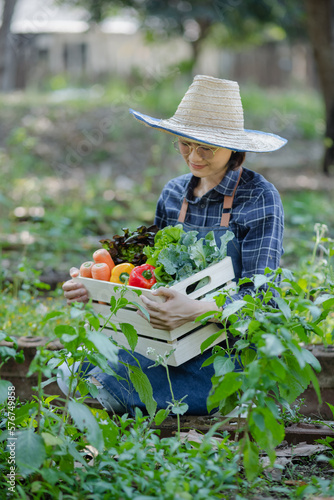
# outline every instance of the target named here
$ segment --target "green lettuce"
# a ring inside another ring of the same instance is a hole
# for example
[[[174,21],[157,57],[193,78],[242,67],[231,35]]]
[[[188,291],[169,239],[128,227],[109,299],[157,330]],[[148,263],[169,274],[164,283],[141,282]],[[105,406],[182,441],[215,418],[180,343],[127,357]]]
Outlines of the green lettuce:
[[[149,247],[145,247],[143,251],[147,257],[147,263],[155,266],[155,274],[157,281],[156,287],[170,285],[182,280],[211,265],[217,263],[226,257],[227,247],[228,242],[234,238],[234,234],[229,230],[220,238],[221,242],[219,248],[216,243],[215,236],[213,231],[209,231],[204,238],[197,239],[198,231],[185,232],[181,224],[174,226],[168,226],[158,231],[155,237],[153,246]]]

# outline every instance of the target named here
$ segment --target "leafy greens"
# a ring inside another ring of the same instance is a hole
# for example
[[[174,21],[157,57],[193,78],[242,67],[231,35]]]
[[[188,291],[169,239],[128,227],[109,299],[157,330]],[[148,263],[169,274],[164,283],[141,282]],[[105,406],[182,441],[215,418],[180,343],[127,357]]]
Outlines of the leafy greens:
[[[124,235],[116,235],[111,239],[106,239],[100,240],[100,242],[104,248],[108,250],[113,260],[116,265],[125,262],[131,262],[133,265],[138,266],[144,264],[147,258],[143,251],[144,248],[148,246],[153,246],[155,236],[158,231],[158,227],[154,225],[148,227],[140,226],[134,231],[130,231],[127,227],[123,229]]]
[[[157,232],[154,239],[154,246],[147,246],[143,250],[147,257],[147,263],[155,266],[155,274],[157,281],[156,287],[169,285],[170,286],[213,264],[217,263],[226,257],[227,247],[228,242],[234,238],[234,234],[228,230],[220,239],[220,247],[216,243],[215,236],[213,231],[208,232],[205,238],[197,239],[198,231],[184,231],[182,225],[180,224],[175,226],[168,226]]]

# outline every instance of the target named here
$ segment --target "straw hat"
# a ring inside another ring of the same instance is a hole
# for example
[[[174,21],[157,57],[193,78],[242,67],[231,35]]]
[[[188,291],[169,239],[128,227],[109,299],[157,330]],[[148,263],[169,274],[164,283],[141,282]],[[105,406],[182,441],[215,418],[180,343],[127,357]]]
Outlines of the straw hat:
[[[173,117],[165,120],[154,118],[130,109],[130,113],[138,120],[151,127],[199,142],[236,151],[255,152],[269,152],[279,149],[287,143],[286,139],[274,134],[244,129],[243,109],[239,90],[239,86],[237,82],[201,75],[197,75],[179,105]]]

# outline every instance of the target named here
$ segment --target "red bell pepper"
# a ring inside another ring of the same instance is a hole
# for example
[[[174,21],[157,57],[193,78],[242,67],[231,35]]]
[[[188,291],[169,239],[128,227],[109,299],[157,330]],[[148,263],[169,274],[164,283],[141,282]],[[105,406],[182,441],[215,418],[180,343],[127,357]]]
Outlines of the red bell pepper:
[[[155,279],[154,271],[155,267],[148,264],[144,264],[136,267],[131,271],[128,282],[128,285],[132,286],[146,289],[150,289],[156,282],[156,277]]]

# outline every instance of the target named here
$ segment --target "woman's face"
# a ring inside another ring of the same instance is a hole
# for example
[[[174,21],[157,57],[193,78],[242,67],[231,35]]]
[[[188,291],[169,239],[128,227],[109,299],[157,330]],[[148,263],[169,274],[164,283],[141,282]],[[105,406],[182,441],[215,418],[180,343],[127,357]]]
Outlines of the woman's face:
[[[224,176],[226,172],[226,166],[231,156],[232,152],[231,150],[224,148],[218,148],[204,145],[199,143],[182,140],[179,139],[179,149],[190,170],[193,175],[200,178],[211,177],[221,180]],[[213,157],[210,151],[210,149],[213,153]],[[188,149],[190,152],[184,151]]]

